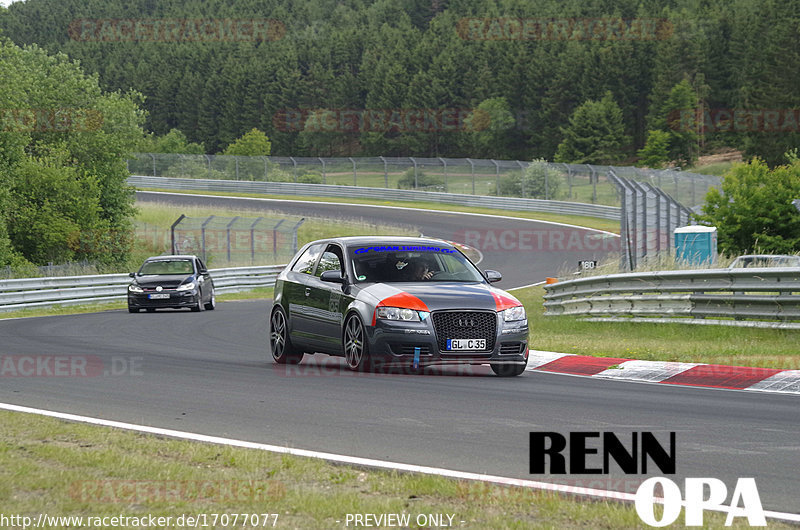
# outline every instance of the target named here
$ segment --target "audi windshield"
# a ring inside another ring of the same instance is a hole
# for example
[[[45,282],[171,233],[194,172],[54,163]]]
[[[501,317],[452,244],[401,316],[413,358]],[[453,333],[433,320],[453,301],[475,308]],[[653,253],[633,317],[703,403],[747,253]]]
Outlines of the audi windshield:
[[[485,282],[482,273],[458,250],[448,245],[434,246],[386,245],[384,246],[358,246],[349,248],[354,276],[357,282],[405,282],[428,281],[464,282]]]

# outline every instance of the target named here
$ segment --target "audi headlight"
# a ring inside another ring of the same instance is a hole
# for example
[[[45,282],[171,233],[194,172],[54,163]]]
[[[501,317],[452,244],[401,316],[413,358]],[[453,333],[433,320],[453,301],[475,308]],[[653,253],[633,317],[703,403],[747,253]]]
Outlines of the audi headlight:
[[[420,321],[419,313],[415,310],[405,308],[389,307],[382,306],[377,308],[376,313],[376,317],[380,319],[402,321],[412,321],[416,322]]]
[[[183,284],[177,287],[176,291],[183,291],[192,290],[196,287],[194,282],[188,282],[190,283]]]
[[[524,306],[516,306],[503,311],[504,322],[509,322],[525,320],[526,318],[526,314]]]
[[[135,284],[131,284],[127,287],[129,292],[138,293],[142,293],[143,289],[137,285]]]

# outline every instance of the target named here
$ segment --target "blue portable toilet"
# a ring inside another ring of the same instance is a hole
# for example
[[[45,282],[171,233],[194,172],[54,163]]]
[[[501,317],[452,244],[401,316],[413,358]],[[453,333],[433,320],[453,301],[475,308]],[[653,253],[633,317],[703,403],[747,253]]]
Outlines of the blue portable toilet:
[[[674,232],[676,257],[691,264],[710,264],[716,262],[717,258],[717,228],[697,225],[676,228]]]

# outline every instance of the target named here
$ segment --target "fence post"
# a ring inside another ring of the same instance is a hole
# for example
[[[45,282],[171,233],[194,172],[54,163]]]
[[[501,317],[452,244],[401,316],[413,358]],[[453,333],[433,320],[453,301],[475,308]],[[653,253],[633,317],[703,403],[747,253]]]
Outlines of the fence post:
[[[327,184],[326,171],[326,165],[324,160],[320,157],[317,158],[321,162],[323,175],[323,184]]]
[[[230,265],[231,259],[231,228],[234,223],[240,218],[240,216],[236,216],[229,222],[226,228],[227,242],[227,260]]]
[[[522,198],[526,198],[525,180],[525,167],[521,161],[518,160],[516,161],[519,166],[521,170],[520,178],[521,190],[521,196]]]
[[[293,164],[293,174],[294,182],[297,183],[297,162],[293,157],[289,157]]]
[[[268,174],[268,157],[266,156],[264,156],[264,171],[265,169],[264,177],[264,181],[267,182],[269,181]]]
[[[470,163],[471,167],[472,185],[472,194],[475,195],[475,178],[474,163],[470,158],[466,158],[466,160]]]
[[[236,180],[240,180],[239,173],[240,175],[239,168],[239,160],[238,156],[235,156],[235,172]],[[205,261],[205,256],[204,259]]]
[[[251,243],[251,265],[254,264],[255,251],[254,238],[254,234],[256,225],[263,220],[263,217],[258,217],[251,225],[250,229]]]
[[[154,154],[150,154],[153,164],[153,176],[156,177],[158,177],[157,176],[156,158]]]
[[[418,188],[418,166],[416,161],[413,157],[409,157],[409,158],[412,162],[414,165],[414,189],[417,190]]]
[[[442,162],[444,170],[444,190],[446,194],[448,191],[448,176],[447,163],[445,159],[440,157],[437,159]]]
[[[388,188],[388,167],[386,159],[382,156],[378,157],[381,159],[384,165],[385,189],[386,188]]]
[[[209,155],[204,155],[206,159],[207,165],[207,176],[210,180],[211,176],[211,156]]]
[[[352,162],[353,168],[353,172],[354,186],[358,186],[357,179],[356,163],[355,160],[351,157],[347,158]]]
[[[496,172],[496,192],[497,196],[500,196],[499,183],[499,165],[497,161],[493,159],[492,158],[492,162],[495,164]]]
[[[298,230],[300,226],[304,223],[305,219],[306,218],[301,218],[298,222],[293,228],[293,254],[297,253],[298,247]]]
[[[206,245],[205,230],[208,223],[216,216],[212,215],[207,218],[201,226],[202,251],[202,258],[203,262],[207,262],[206,249]]]
[[[548,164],[544,162],[543,166],[545,181],[545,200],[549,200],[549,183]]]
[[[175,240],[175,228],[186,216],[182,213],[179,218],[171,225],[171,251],[173,255],[177,254]]]
[[[572,175],[571,168],[568,164],[564,163],[563,165],[567,171],[568,183],[569,195],[569,199],[572,199],[572,186],[573,188]]]
[[[273,228],[272,240],[273,246],[273,261],[277,261],[277,241],[278,229],[285,220],[286,219],[281,219]]]
[[[587,166],[590,170],[590,180],[592,183],[593,188],[592,199],[592,203],[597,203],[597,183],[596,170],[592,166],[587,164]]]

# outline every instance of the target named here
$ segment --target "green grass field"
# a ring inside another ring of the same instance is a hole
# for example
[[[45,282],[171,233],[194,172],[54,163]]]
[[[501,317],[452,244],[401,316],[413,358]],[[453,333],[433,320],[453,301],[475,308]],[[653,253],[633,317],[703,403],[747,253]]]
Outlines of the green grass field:
[[[16,412],[0,411],[0,500],[4,515],[18,514],[38,518],[39,513],[55,516],[112,517],[172,516],[174,521],[182,515],[228,514],[228,525],[216,524],[216,528],[233,528],[233,514],[277,514],[276,528],[331,529],[344,528],[347,514],[364,513],[451,514],[456,528],[529,529],[575,528],[580,529],[646,528],[631,505],[609,501],[581,501],[549,493],[454,480],[430,475],[373,470],[328,463],[322,460],[277,454],[268,452],[165,438]],[[723,528],[724,518],[719,515],[706,513],[706,528]],[[275,519],[272,515],[264,526],[262,516],[257,525],[237,523],[235,528],[271,528]],[[789,528],[772,521],[769,528]],[[744,528],[740,518],[733,528]],[[55,525],[51,528],[64,528],[68,525]]]

